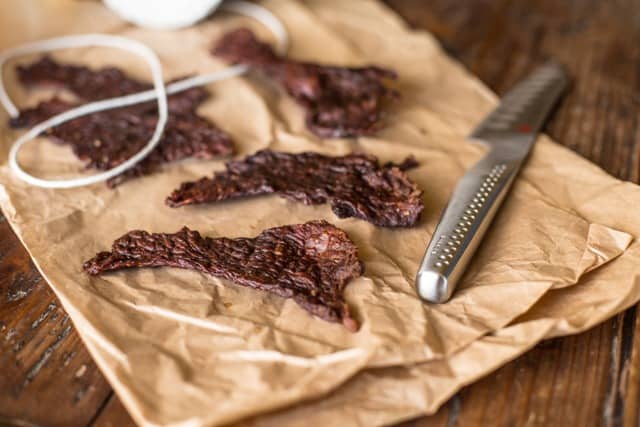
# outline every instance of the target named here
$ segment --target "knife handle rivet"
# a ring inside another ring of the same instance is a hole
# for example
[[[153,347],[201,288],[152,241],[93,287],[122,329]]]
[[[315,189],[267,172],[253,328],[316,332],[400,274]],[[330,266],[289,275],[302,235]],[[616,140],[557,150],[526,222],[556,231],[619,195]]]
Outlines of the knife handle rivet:
[[[442,262],[436,262],[435,265],[437,267],[441,267],[443,266]]]
[[[438,257],[442,260],[446,260],[447,259],[446,255],[441,255]]]

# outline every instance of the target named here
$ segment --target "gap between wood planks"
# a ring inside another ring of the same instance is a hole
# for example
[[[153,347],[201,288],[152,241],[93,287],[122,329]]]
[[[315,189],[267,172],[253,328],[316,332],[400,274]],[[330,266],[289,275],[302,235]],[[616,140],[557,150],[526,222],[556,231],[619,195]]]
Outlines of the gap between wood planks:
[[[603,415],[603,423],[608,426],[611,425],[615,426],[622,425],[625,417],[625,408],[626,404],[625,395],[628,385],[634,345],[634,328],[636,327],[637,315],[637,305],[616,317],[614,321],[614,328],[619,329],[620,332],[615,335],[611,347],[610,385]]]

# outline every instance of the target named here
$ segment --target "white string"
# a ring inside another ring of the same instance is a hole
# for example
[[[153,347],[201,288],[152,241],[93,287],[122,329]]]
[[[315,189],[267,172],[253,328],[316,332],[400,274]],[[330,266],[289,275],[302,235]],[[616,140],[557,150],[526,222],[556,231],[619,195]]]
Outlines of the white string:
[[[153,135],[145,147],[125,162],[105,172],[86,177],[62,180],[50,180],[38,178],[31,175],[22,169],[17,160],[18,154],[22,146],[27,142],[37,137],[47,129],[78,117],[117,106],[128,105],[139,102],[135,95],[130,95],[121,100],[109,99],[83,105],[53,117],[35,126],[16,141],[11,148],[9,155],[9,166],[18,177],[29,184],[45,188],[70,188],[88,185],[107,180],[124,172],[146,157],[158,144],[162,135],[168,116],[167,97],[162,76],[162,69],[157,55],[144,44],[118,36],[95,34],[65,37],[41,41],[21,46],[4,53],[0,57],[0,67],[11,56],[71,47],[102,46],[118,48],[136,53],[146,60],[151,70],[155,94],[158,102],[158,120]],[[16,118],[19,113],[11,103],[5,105],[4,101],[8,100],[3,85],[0,85],[0,99],[11,116]]]
[[[172,94],[195,87],[241,75],[249,69],[243,65],[237,65],[216,72],[189,78],[164,86],[160,62],[156,54],[144,44],[124,37],[96,34],[89,35],[69,36],[35,42],[14,48],[0,54],[0,102],[12,118],[19,117],[19,111],[8,96],[1,77],[3,64],[9,59],[17,56],[65,48],[96,46],[114,47],[130,51],[143,57],[149,65],[152,74],[154,89],[124,96],[88,103],[50,118],[32,128],[14,143],[9,154],[9,167],[22,180],[32,185],[45,188],[70,188],[84,186],[108,180],[122,173],[144,159],[159,143],[168,117],[167,94]],[[17,160],[18,154],[23,145],[37,137],[50,128],[79,117],[96,112],[127,106],[148,101],[157,98],[158,106],[158,120],[154,133],[146,146],[125,162],[107,171],[86,177],[61,180],[52,180],[37,178],[24,171]],[[221,8],[256,19],[272,31],[278,42],[278,51],[284,53],[288,45],[288,35],[281,21],[265,8],[246,1],[235,1],[223,4]]]

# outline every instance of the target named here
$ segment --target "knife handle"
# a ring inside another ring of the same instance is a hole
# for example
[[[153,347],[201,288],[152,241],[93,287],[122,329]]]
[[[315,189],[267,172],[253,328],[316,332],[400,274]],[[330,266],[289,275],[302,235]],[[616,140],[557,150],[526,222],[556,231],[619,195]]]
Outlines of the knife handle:
[[[459,182],[435,230],[416,277],[416,285],[419,296],[426,301],[437,303],[446,302],[451,296],[454,289],[509,189],[522,164],[522,159],[509,159],[499,155],[500,149],[494,148],[465,174]]]

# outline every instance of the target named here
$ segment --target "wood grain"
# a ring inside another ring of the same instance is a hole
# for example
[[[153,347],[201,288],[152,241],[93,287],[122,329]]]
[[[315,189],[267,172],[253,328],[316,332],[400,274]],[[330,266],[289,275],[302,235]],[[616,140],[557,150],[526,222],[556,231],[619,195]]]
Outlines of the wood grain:
[[[13,234],[3,216],[0,222],[0,425],[19,425],[19,420],[43,426],[87,426],[91,421],[97,409],[111,392],[109,386],[95,366],[75,331],[67,315],[31,262],[27,253]]]
[[[387,4],[404,17],[413,27],[432,31],[448,51],[500,95],[531,69],[551,57],[563,62],[572,76],[573,88],[548,127],[551,136],[620,178],[640,182],[640,28],[640,0],[473,0],[386,0]],[[581,335],[548,341],[494,373],[458,393],[436,415],[404,423],[404,427],[447,426],[566,426],[632,426],[640,422],[640,324],[635,307]],[[32,265],[27,254],[0,214],[0,425],[77,426],[131,426],[132,421],[90,358],[57,300]]]

